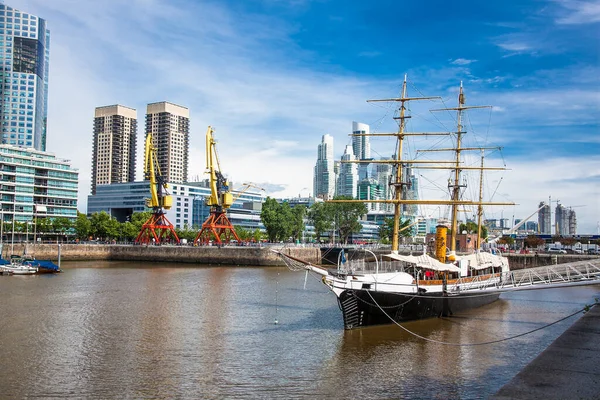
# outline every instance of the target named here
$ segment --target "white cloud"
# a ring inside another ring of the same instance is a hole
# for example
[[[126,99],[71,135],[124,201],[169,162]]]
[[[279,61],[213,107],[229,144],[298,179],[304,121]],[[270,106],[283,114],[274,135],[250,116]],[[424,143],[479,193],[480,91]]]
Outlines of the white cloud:
[[[579,0],[564,0],[556,1],[555,2],[566,9],[566,12],[561,10],[560,16],[556,18],[556,23],[559,24],[569,25],[580,24],[588,24],[600,22],[600,2],[596,0],[589,1]]]
[[[468,65],[477,61],[478,60],[473,60],[461,58],[459,58],[452,61],[451,64],[458,65]]]

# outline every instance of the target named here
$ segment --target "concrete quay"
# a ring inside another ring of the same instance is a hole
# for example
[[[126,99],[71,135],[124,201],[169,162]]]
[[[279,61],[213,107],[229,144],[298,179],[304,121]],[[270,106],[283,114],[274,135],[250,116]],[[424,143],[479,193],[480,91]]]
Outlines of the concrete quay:
[[[321,252],[319,247],[290,247],[286,248],[267,246],[227,246],[223,247],[211,246],[137,245],[87,244],[61,244],[60,249],[60,261],[122,261],[167,262],[208,265],[249,266],[280,266],[285,265],[278,255],[271,250],[278,249],[287,254],[316,264],[321,263]],[[55,244],[29,244],[26,249],[28,254],[33,255],[36,259],[58,261],[59,246]],[[3,258],[8,259],[11,254],[24,254],[25,248],[23,244],[7,245],[5,242],[2,254]]]
[[[494,395],[490,398],[495,400],[516,399],[600,399],[600,305],[595,305],[558,338],[545,350]]]

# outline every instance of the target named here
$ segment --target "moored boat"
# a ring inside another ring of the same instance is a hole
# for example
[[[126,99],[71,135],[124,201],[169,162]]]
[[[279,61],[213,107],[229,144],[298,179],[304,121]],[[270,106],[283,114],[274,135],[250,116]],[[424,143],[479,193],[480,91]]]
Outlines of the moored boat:
[[[508,260],[504,257],[479,251],[482,209],[482,205],[512,205],[513,203],[482,202],[481,189],[478,201],[463,199],[465,185],[460,175],[462,170],[504,169],[500,168],[485,168],[483,164],[479,167],[464,166],[460,153],[465,151],[486,149],[462,147],[461,140],[464,133],[461,121],[463,111],[481,106],[465,106],[462,84],[458,95],[458,107],[442,109],[457,111],[458,128],[456,132],[430,133],[405,132],[407,102],[415,100],[431,100],[435,97],[408,97],[406,93],[407,82],[405,77],[400,98],[381,100],[401,103],[398,109],[399,130],[393,133],[358,134],[376,136],[397,136],[398,146],[390,160],[376,162],[392,164],[395,171],[395,177],[390,183],[394,196],[388,200],[333,200],[333,202],[372,202],[393,204],[394,210],[394,221],[391,252],[385,255],[346,261],[344,256],[336,270],[327,269],[290,256],[283,252],[277,251],[290,269],[306,269],[322,276],[322,282],[330,288],[337,297],[343,316],[345,329],[449,315],[461,311],[488,304],[498,299],[500,294],[499,285],[509,272]],[[419,205],[446,205],[452,208],[449,222],[441,221],[437,228],[434,253],[435,258],[427,254],[411,255],[399,255],[399,227],[402,215],[401,205]],[[414,165],[424,169],[449,169],[452,173],[447,185],[451,199],[435,200],[407,199],[403,192],[411,183],[402,175],[405,167]],[[420,135],[455,135],[455,144],[453,148],[441,148],[436,151],[453,151],[453,161],[435,161],[402,159],[404,138]],[[460,257],[456,251],[456,240],[458,228],[458,206],[477,206],[479,219],[476,253]],[[341,162],[372,163],[372,159]],[[450,228],[450,239],[446,237]]]

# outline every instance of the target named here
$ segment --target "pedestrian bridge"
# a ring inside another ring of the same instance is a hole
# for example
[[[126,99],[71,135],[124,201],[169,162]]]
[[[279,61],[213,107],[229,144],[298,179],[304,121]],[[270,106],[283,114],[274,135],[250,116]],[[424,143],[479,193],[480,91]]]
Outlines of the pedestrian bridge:
[[[503,274],[501,282],[496,285],[500,291],[507,291],[533,289],[554,288],[568,286],[580,286],[585,285],[600,284],[600,257],[592,260],[572,262],[512,271]]]

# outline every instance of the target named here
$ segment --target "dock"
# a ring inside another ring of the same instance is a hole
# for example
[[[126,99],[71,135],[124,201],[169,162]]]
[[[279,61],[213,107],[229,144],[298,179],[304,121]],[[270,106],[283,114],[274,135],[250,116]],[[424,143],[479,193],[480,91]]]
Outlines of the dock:
[[[560,336],[545,350],[494,395],[490,398],[495,400],[518,399],[600,399],[600,393],[600,330],[600,305],[595,305]]]

